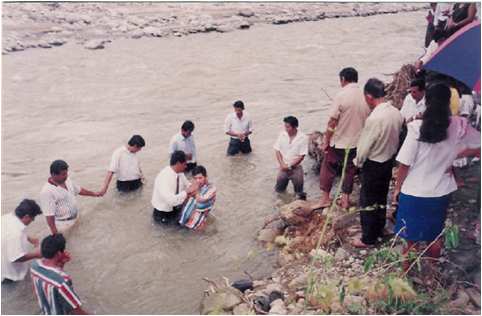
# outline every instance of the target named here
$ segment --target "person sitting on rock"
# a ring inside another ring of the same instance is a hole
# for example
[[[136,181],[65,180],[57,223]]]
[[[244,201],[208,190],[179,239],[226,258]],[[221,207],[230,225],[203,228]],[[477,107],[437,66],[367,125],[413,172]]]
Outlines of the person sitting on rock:
[[[143,176],[136,153],[140,151],[145,145],[144,139],[139,135],[133,135],[126,146],[122,146],[115,150],[112,156],[111,161],[105,180],[104,186],[101,192],[102,196],[106,193],[114,173],[117,175],[117,189],[121,192],[128,192],[136,190],[142,187],[142,182]]]
[[[196,166],[192,172],[194,179],[198,186],[198,188],[194,196],[191,196],[183,208],[179,222],[181,225],[194,230],[201,230],[205,227],[208,214],[212,211],[216,197],[216,189],[214,185],[208,181],[207,172],[206,168],[202,166]]]
[[[280,193],[285,191],[290,180],[292,181],[295,193],[297,194],[299,199],[306,199],[306,195],[303,190],[304,180],[304,173],[301,164],[308,151],[307,135],[298,130],[298,121],[296,117],[292,116],[288,116],[283,119],[284,125],[284,130],[280,133],[276,142],[273,147],[275,150],[276,156],[279,166],[279,170],[275,187],[276,192]]]
[[[231,156],[239,153],[240,151],[244,154],[250,153],[252,150],[248,136],[253,133],[253,126],[252,121],[247,112],[244,111],[245,107],[243,101],[237,101],[233,103],[234,113],[228,114],[225,120],[224,127],[225,133],[230,136],[230,140],[229,145],[227,151],[227,155]]]

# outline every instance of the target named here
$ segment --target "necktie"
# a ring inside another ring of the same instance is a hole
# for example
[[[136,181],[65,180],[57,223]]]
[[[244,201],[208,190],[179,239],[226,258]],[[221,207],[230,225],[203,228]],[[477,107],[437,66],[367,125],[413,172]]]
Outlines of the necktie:
[[[175,192],[176,196],[179,192],[179,175],[176,175],[176,194]]]

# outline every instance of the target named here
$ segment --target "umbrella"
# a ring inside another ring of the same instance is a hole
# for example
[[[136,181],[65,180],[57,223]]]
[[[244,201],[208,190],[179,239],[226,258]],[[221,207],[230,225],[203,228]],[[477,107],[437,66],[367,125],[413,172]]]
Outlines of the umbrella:
[[[481,42],[480,21],[474,21],[456,32],[443,43],[434,53],[431,58],[426,64],[424,68],[450,76],[464,83],[470,88],[480,93],[481,52]]]

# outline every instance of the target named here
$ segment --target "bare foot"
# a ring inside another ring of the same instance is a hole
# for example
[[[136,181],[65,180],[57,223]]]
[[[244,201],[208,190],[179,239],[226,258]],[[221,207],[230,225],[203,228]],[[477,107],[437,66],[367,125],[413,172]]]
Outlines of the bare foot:
[[[361,239],[357,238],[351,242],[351,245],[356,248],[372,248],[373,246],[374,245],[369,245],[362,242]]]
[[[350,203],[349,196],[348,194],[342,194],[340,202],[340,207],[344,209],[348,209],[350,207]]]
[[[332,201],[328,198],[321,198],[320,202],[314,205],[313,206],[314,209],[320,209],[325,208],[330,206]]]

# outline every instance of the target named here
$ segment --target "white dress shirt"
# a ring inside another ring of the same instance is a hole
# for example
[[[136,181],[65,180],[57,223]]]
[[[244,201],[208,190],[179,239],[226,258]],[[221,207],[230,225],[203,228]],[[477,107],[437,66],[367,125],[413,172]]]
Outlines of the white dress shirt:
[[[189,183],[184,173],[175,173],[171,166],[167,166],[158,174],[155,180],[152,198],[151,201],[153,207],[160,211],[169,212],[173,211],[173,208],[183,203],[187,196],[187,192],[184,190],[188,187]],[[176,194],[177,181],[179,181],[179,186],[178,191]]]
[[[426,108],[425,101],[425,97],[424,97],[418,102],[415,101],[415,100],[410,93],[405,97],[402,107],[400,111],[400,113],[406,122],[415,118],[418,114],[422,114],[425,112]]]
[[[280,151],[284,161],[288,166],[292,166],[295,161],[301,156],[307,155],[308,151],[308,143],[306,135],[301,132],[302,131],[298,131],[294,138],[290,143],[290,137],[286,131],[282,131],[279,135],[273,147],[276,151]]]
[[[366,121],[357,145],[357,155],[353,163],[358,167],[362,167],[364,163],[367,159],[377,162],[382,163],[387,161],[393,157],[398,149],[400,132],[403,123],[403,119],[398,109],[394,107],[389,103],[378,104],[368,117]]]
[[[16,260],[26,255],[31,250],[31,245],[28,241],[25,231],[26,227],[14,213],[10,213],[2,216],[2,263],[1,277],[2,281],[6,278],[15,281],[23,280],[29,269],[29,263],[25,262],[13,262]]]
[[[169,146],[169,153],[170,155],[177,150],[182,151],[186,154],[190,154],[192,155],[192,159],[188,161],[188,163],[192,163],[196,162],[196,149],[195,144],[194,137],[192,134],[188,137],[187,138],[183,136],[181,132],[179,132],[171,138]]]
[[[448,173],[447,170],[452,164],[459,152],[467,148],[476,148],[480,147],[480,133],[470,126],[465,118],[452,116],[451,120],[447,133],[447,139],[438,143],[433,144],[419,141],[420,135],[420,128],[422,124],[422,120],[417,120],[412,122],[407,125],[407,136],[398,154],[396,160],[405,165],[409,165],[409,170],[406,178],[401,187],[401,192],[405,194],[420,197],[440,197],[449,194],[458,188],[452,173]]]
[[[128,181],[140,179],[142,176],[138,159],[137,154],[129,151],[126,146],[122,146],[115,150],[112,156],[110,164],[108,170],[116,174],[117,180],[122,181]]]
[[[243,115],[242,115],[241,119],[239,119],[235,112],[233,112],[227,115],[225,121],[224,125],[224,129],[225,133],[229,132],[240,133],[252,132],[253,130],[253,126],[252,121],[249,115],[246,111],[243,111]],[[239,137],[230,136],[234,138],[238,138]]]
[[[64,220],[77,217],[79,210],[76,200],[76,195],[78,195],[81,189],[79,186],[73,184],[69,177],[65,183],[67,189],[60,186],[57,186],[48,182],[44,185],[40,193],[40,203],[42,211],[45,216],[55,216],[55,220]]]

